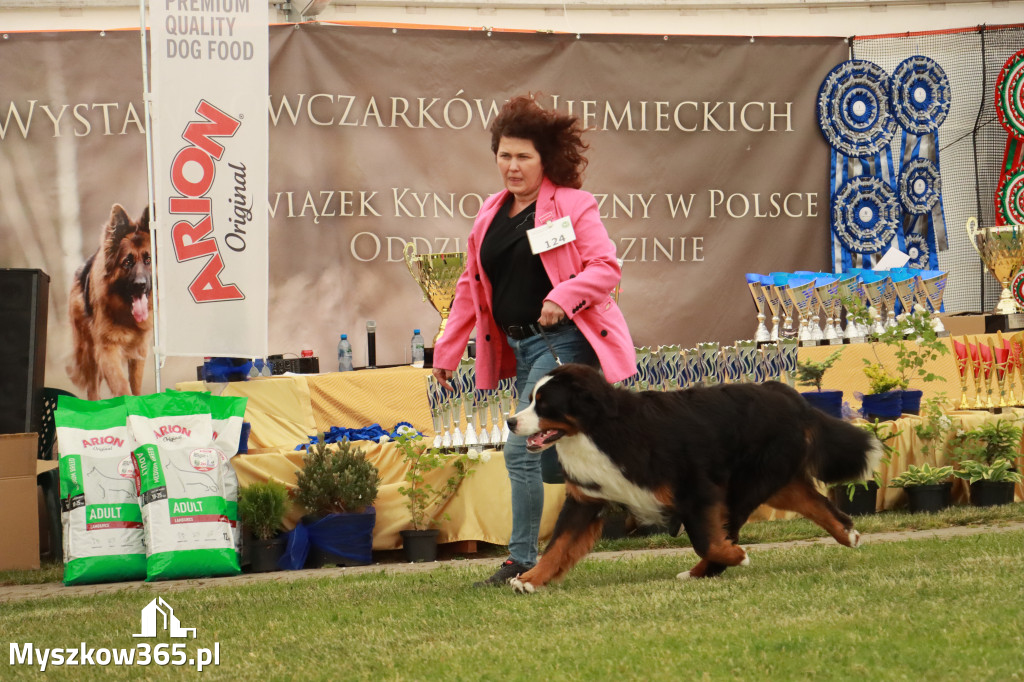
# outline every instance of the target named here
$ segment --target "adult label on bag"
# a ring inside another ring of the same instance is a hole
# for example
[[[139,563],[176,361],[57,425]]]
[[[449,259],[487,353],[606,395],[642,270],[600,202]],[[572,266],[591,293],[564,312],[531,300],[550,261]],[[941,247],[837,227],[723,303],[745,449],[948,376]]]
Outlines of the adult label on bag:
[[[567,216],[531,229],[526,232],[530,245],[532,253],[536,255],[564,245],[575,240],[575,236],[570,217]]]

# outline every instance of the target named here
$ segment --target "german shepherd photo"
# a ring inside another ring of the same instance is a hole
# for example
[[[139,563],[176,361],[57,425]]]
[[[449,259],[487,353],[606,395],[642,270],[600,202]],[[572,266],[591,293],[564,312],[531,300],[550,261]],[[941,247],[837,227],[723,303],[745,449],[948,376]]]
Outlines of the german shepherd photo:
[[[85,390],[88,400],[99,399],[101,383],[106,383],[113,396],[130,394],[140,395],[152,325],[152,287],[153,279],[148,205],[137,222],[131,220],[121,205],[113,204],[108,222],[102,229],[100,247],[76,272],[70,293],[69,314],[73,331],[73,359],[67,370],[73,384]]]

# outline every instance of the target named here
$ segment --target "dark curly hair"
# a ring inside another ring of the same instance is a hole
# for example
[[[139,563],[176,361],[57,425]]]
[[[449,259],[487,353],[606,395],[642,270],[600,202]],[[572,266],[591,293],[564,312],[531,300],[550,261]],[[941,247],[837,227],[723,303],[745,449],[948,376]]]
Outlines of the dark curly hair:
[[[525,139],[532,141],[540,156],[545,175],[556,185],[579,189],[582,185],[582,175],[588,163],[583,153],[589,146],[580,139],[584,130],[577,117],[543,109],[531,96],[516,96],[504,105],[490,127],[492,152],[496,154],[502,137]]]

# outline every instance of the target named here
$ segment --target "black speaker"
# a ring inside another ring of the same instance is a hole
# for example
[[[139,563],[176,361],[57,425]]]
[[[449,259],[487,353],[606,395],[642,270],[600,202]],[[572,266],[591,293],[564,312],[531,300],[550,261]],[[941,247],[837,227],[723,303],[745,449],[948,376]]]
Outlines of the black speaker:
[[[27,269],[0,269],[0,433],[39,432],[42,413],[48,307],[49,276],[41,270]]]

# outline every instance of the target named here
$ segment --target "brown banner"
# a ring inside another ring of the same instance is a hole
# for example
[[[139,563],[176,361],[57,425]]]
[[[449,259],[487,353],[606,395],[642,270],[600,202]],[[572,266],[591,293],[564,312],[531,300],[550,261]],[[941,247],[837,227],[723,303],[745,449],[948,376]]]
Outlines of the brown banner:
[[[829,269],[827,148],[815,121],[815,99],[822,77],[848,55],[845,39],[550,35],[299,25],[271,27],[270,102],[270,351],[292,353],[313,348],[325,371],[333,366],[338,333],[347,332],[354,343],[356,366],[365,362],[365,322],[377,321],[377,364],[402,363],[414,326],[432,337],[440,320],[406,270],[400,251],[407,240],[421,251],[461,250],[482,198],[502,188],[485,130],[501,103],[511,95],[534,91],[544,104],[577,113],[593,131],[584,188],[596,195],[623,264],[622,307],[638,345],[750,339],[757,321],[743,273]],[[115,202],[135,218],[147,202],[139,36],[131,32],[13,35],[0,45],[0,137],[0,266],[42,268],[52,277],[47,385],[70,387],[64,369],[72,350],[67,304],[75,269],[95,248]],[[164,377],[165,384],[194,376],[195,359],[170,359]]]

